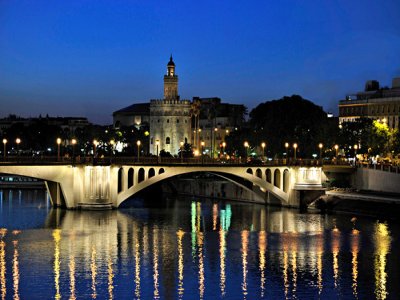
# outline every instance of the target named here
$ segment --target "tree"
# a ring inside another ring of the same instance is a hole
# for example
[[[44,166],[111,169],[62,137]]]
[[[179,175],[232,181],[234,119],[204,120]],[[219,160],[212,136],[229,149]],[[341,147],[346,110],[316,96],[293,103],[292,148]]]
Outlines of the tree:
[[[311,157],[312,154],[317,152],[318,143],[328,144],[329,140],[331,136],[326,137],[326,133],[329,129],[328,125],[332,124],[327,116],[321,107],[314,104],[298,95],[293,95],[289,97],[286,96],[278,100],[268,101],[259,105],[250,112],[249,126],[252,130],[252,134],[248,137],[250,145],[260,145],[263,141],[267,142],[268,151],[282,156],[282,154],[285,150],[284,145],[287,142],[291,144],[298,143],[298,157]]]

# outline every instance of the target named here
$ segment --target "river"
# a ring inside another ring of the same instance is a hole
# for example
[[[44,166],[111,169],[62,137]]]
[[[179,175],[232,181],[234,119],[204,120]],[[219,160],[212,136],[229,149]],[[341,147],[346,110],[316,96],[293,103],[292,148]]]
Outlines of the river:
[[[332,215],[302,214],[295,210],[234,202],[215,202],[210,199],[186,198],[152,199],[137,201],[135,207],[109,211],[69,211],[51,208],[46,190],[0,190],[0,299],[7,299],[398,299],[400,295],[399,223],[380,219],[343,214]]]

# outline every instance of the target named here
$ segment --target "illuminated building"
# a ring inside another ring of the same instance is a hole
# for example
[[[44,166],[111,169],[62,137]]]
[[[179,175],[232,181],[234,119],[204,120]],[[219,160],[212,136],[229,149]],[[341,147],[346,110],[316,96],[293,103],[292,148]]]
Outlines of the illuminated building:
[[[359,118],[367,118],[379,120],[387,124],[389,128],[399,128],[400,104],[400,78],[394,78],[392,81],[392,88],[380,88],[379,82],[374,80],[367,81],[365,88],[365,91],[357,93],[354,95],[348,95],[345,100],[339,100],[339,123],[353,121]]]

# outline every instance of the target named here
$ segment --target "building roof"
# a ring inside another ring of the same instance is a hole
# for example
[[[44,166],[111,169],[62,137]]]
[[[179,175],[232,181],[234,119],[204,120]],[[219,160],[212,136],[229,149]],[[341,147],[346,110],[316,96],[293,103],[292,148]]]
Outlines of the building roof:
[[[170,60],[167,65],[168,66],[175,66],[175,62],[174,64],[172,56],[171,54]]]
[[[150,113],[150,103],[136,103],[121,109],[117,111],[113,112],[113,115],[118,114],[124,114],[131,113],[139,115],[149,115]]]

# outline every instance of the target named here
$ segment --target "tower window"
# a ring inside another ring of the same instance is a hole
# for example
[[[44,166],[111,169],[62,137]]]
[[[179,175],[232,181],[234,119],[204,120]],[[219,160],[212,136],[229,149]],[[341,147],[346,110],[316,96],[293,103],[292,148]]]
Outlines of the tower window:
[[[166,144],[170,144],[170,137],[167,137],[166,140]]]
[[[160,122],[159,118],[157,122],[160,123]]]
[[[167,123],[169,123],[169,119],[167,119]]]
[[[179,119],[177,119],[177,123],[179,123]]]

